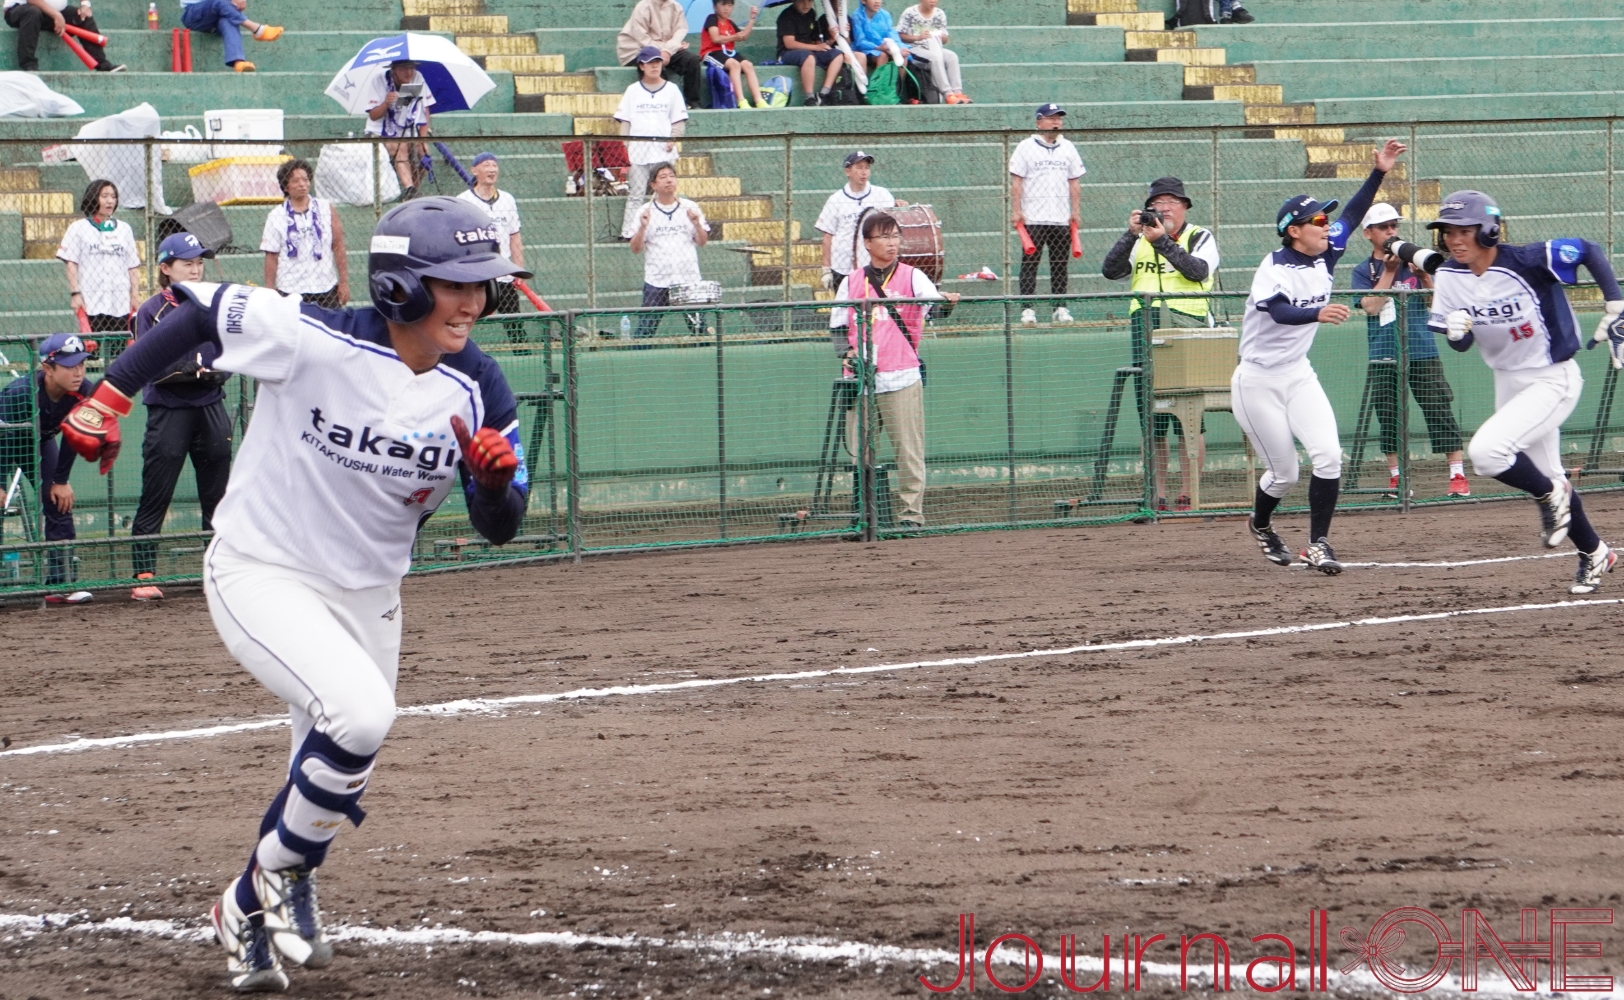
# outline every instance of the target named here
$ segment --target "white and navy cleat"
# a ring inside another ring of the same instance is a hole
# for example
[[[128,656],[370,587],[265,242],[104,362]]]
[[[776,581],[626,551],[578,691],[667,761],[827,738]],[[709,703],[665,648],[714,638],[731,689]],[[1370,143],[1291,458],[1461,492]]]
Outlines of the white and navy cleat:
[[[1343,570],[1327,538],[1322,538],[1307,545],[1300,554],[1301,560],[1310,567],[1328,575],[1337,575]]]
[[[1278,565],[1289,566],[1293,560],[1288,548],[1272,526],[1257,527],[1249,514],[1247,523],[1250,533],[1261,549],[1266,559]]]
[[[1572,485],[1564,478],[1557,480],[1551,493],[1535,499],[1539,509],[1542,523],[1543,543],[1546,548],[1554,548],[1560,545],[1566,540],[1571,520]]]
[[[236,904],[236,890],[240,876],[228,885],[222,897],[213,907],[210,916],[218,940],[228,954],[228,973],[232,988],[239,993],[268,992],[283,992],[289,987],[289,979],[270,941],[269,933],[264,926],[255,926]]]
[[[1595,552],[1579,554],[1575,582],[1569,587],[1570,593],[1578,595],[1594,593],[1599,588],[1603,574],[1612,572],[1618,560],[1618,554],[1603,542]]]
[[[305,968],[323,968],[332,962],[333,949],[324,936],[315,889],[315,871],[301,866],[270,872],[256,866],[254,874],[254,889],[264,909],[265,924],[272,946],[290,962]]]

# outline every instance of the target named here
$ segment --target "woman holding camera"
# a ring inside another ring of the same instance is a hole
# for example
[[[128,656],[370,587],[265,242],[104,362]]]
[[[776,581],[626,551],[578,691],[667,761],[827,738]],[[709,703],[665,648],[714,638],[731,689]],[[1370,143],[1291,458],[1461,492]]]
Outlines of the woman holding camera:
[[[1233,414],[1266,467],[1257,485],[1249,529],[1266,558],[1282,567],[1292,564],[1291,554],[1271,525],[1272,514],[1301,472],[1294,440],[1301,443],[1314,465],[1309,489],[1310,541],[1300,554],[1307,566],[1333,576],[1342,570],[1327,537],[1340,489],[1341,449],[1333,410],[1307,357],[1320,323],[1339,324],[1349,318],[1348,306],[1330,303],[1334,268],[1342,256],[1352,229],[1369,209],[1382,182],[1407,146],[1390,140],[1374,155],[1374,169],[1333,225],[1327,215],[1339,202],[1321,202],[1304,193],[1286,201],[1277,214],[1277,230],[1283,245],[1259,264],[1246,305],[1239,348],[1240,361],[1231,380]]]
[[[1599,588],[1601,576],[1614,568],[1618,557],[1597,535],[1560,462],[1560,426],[1575,408],[1584,383],[1574,358],[1580,343],[1577,318],[1561,287],[1577,283],[1580,264],[1589,271],[1606,300],[1605,313],[1589,345],[1609,341],[1615,368],[1624,364],[1624,297],[1603,247],[1582,238],[1562,238],[1526,245],[1507,245],[1501,210],[1485,193],[1467,190],[1448,194],[1430,228],[1438,231],[1450,258],[1437,269],[1429,328],[1448,337],[1451,348],[1465,352],[1475,343],[1495,378],[1496,409],[1467,444],[1476,472],[1533,495],[1540,509],[1544,546],[1553,548],[1570,538],[1579,552],[1577,573],[1569,593],[1588,594]]]

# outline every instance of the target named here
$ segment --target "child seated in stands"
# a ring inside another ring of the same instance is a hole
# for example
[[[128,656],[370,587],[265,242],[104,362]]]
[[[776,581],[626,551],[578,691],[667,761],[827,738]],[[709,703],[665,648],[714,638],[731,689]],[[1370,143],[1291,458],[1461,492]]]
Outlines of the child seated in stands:
[[[883,0],[863,0],[850,17],[851,32],[850,40],[856,56],[868,72],[891,60],[900,65],[906,61],[902,52],[901,41],[890,14],[883,9]]]
[[[749,60],[738,58],[735,43],[749,38],[760,12],[760,7],[752,6],[747,24],[740,30],[730,19],[736,0],[713,0],[714,13],[706,18],[701,35],[701,58],[711,60],[725,69],[731,80],[735,97],[740,108],[752,108],[747,96],[754,99],[754,107],[768,108],[768,101],[762,93],[753,65]],[[745,91],[741,84],[741,74],[750,83],[749,92]]]

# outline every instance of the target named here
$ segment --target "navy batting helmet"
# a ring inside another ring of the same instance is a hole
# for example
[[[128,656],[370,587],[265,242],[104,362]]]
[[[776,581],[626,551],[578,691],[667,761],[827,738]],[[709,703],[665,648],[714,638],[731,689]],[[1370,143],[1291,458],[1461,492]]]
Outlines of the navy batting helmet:
[[[1427,228],[1440,231],[1446,226],[1478,226],[1476,238],[1479,245],[1485,248],[1493,247],[1504,238],[1504,226],[1501,210],[1489,196],[1482,192],[1474,190],[1464,190],[1451,193],[1441,201],[1437,218],[1427,224]]]
[[[502,236],[485,211],[472,204],[449,197],[430,197],[409,202],[392,209],[379,220],[372,237],[368,264],[370,296],[375,307],[386,319],[400,323],[414,323],[428,316],[433,307],[433,296],[421,279],[434,278],[456,282],[486,282],[485,316],[494,311],[496,303],[495,277],[509,275],[524,278],[533,276],[501,255],[499,247]]]

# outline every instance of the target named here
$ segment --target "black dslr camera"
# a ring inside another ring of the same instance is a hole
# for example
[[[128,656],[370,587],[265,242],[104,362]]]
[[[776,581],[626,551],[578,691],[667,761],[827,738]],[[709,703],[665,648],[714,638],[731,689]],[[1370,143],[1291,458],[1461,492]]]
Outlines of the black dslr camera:
[[[1163,226],[1163,221],[1159,212],[1155,209],[1146,207],[1140,210],[1139,215],[1140,224],[1143,226]]]

